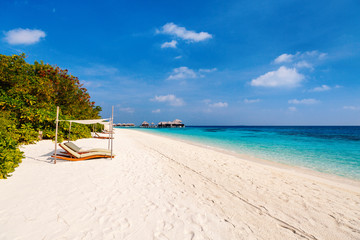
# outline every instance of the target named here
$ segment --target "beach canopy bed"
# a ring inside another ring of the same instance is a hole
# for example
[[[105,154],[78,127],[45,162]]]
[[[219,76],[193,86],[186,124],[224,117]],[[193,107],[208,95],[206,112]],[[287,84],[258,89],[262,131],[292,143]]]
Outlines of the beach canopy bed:
[[[57,107],[56,123],[55,144],[55,152],[52,156],[54,159],[54,164],[56,164],[56,160],[57,158],[65,160],[73,161],[77,161],[90,159],[95,158],[114,158],[113,151],[113,117],[114,107],[112,107],[112,114],[111,118],[107,119],[101,119],[79,120],[59,120],[59,107]],[[108,149],[95,148],[88,150],[82,150],[77,146],[73,143],[70,142],[71,126],[72,123],[85,124],[95,124],[97,123],[109,126],[109,131],[108,135],[110,135],[105,139],[109,139],[108,144]],[[59,146],[65,150],[65,154],[61,153],[59,156],[57,153],[57,146],[58,124],[61,121],[66,121],[70,123],[68,141],[67,143],[60,143]]]

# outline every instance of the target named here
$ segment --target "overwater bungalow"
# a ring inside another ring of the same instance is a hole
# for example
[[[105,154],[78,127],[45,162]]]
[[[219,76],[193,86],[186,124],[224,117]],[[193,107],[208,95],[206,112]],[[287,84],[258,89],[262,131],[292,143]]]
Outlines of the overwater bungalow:
[[[150,126],[148,122],[144,121],[140,126],[140,127],[149,128]]]
[[[176,120],[167,122],[159,122],[158,125],[159,128],[181,128],[186,126],[182,123],[182,121],[178,119],[177,119]]]

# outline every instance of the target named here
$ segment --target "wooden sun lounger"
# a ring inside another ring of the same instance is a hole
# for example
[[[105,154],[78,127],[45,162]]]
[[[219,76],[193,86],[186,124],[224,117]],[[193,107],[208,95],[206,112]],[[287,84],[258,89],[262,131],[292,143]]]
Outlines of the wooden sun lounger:
[[[75,158],[72,156],[71,155],[57,154],[56,158],[59,159],[70,161],[80,161],[92,159],[99,158],[111,158],[110,156],[96,155],[92,155],[87,157],[79,158]],[[51,156],[54,157],[54,156],[55,155]]]
[[[96,135],[92,138],[105,139],[115,139],[107,136],[101,136],[97,133],[95,132],[94,134]]]
[[[115,132],[113,131],[108,131],[104,130],[100,133],[105,134],[115,134]]]
[[[60,143],[59,146],[65,150],[66,154],[60,153],[62,154],[57,154],[56,158],[70,161],[79,161],[97,158],[111,158],[111,154],[112,153],[107,152],[103,152],[99,151],[93,152],[79,153],[73,150],[67,146],[63,143]],[[55,157],[55,155],[50,156],[53,157]],[[113,158],[116,156],[114,155],[112,157]]]

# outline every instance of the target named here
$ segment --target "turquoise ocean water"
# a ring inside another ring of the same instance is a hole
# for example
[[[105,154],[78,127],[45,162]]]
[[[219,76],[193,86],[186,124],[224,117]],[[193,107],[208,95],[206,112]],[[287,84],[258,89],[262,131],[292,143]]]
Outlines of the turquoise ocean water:
[[[288,165],[299,166],[326,173],[333,174],[353,179],[360,180],[360,127],[352,127],[348,126],[344,127],[308,127],[261,127],[239,126],[235,127],[209,126],[194,127],[185,128],[141,129],[143,131],[166,135],[196,142],[233,151],[237,153],[244,154],[267,160],[283,163]]]

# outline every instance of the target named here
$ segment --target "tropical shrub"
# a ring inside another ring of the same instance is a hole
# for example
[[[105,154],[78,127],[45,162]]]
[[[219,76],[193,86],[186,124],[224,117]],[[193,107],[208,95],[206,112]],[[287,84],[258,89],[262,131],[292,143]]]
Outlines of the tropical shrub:
[[[22,157],[23,157],[22,153],[18,148],[18,139],[19,135],[16,132],[16,124],[12,121],[6,118],[7,112],[1,112],[0,115],[0,178],[7,178],[11,172],[13,172],[15,167],[17,167],[21,161]]]
[[[22,155],[18,149],[18,145],[32,143],[38,140],[38,134],[41,130],[43,134],[43,138],[48,139],[54,139],[55,133],[56,106],[60,106],[60,119],[87,119],[100,118],[101,107],[95,106],[95,102],[90,102],[90,96],[77,77],[70,75],[67,70],[63,70],[56,66],[37,62],[30,64],[25,61],[25,54],[9,56],[0,54],[0,110],[2,114],[0,116],[0,178],[6,178],[21,161]],[[71,128],[71,139],[74,140],[81,138],[90,136],[90,127],[83,125],[73,124]],[[69,123],[64,122],[60,122],[59,126],[58,139],[62,140],[68,137]]]

